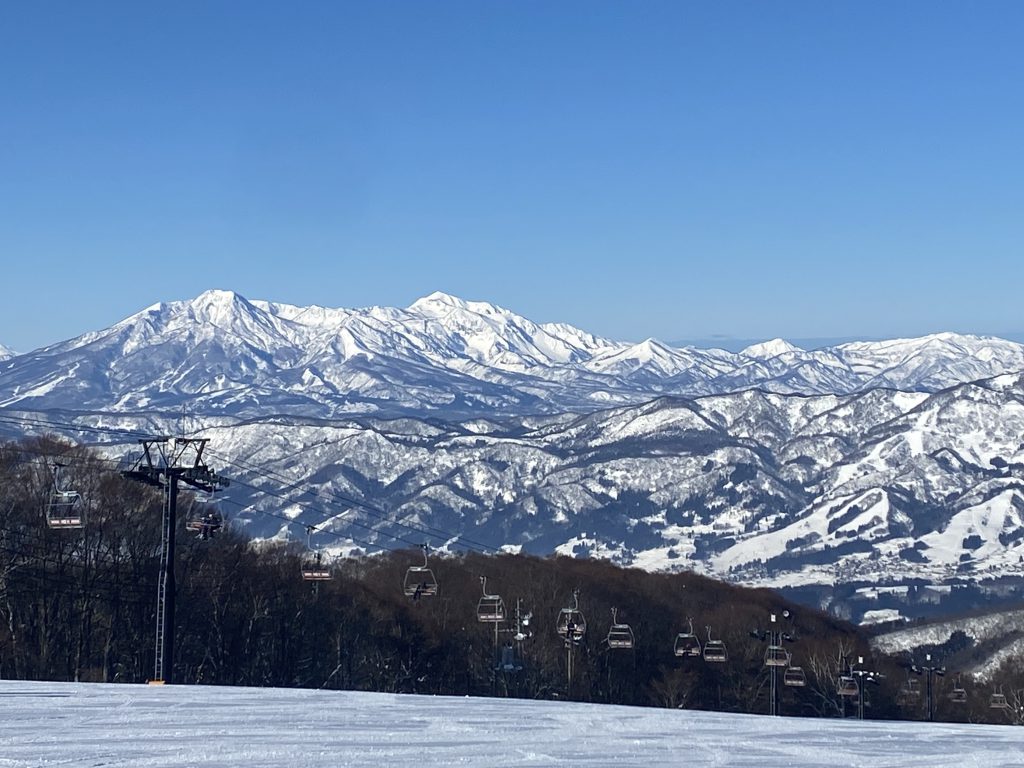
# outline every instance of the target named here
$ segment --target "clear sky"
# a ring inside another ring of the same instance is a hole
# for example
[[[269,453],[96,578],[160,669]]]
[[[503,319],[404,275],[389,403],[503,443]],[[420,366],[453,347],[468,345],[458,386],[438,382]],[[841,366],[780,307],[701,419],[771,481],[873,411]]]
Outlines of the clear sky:
[[[1024,330],[1024,2],[889,1],[516,2],[63,2],[45,1],[0,4],[0,342],[22,351],[105,326],[156,301],[191,297],[208,288],[231,288],[251,298],[331,306],[404,305],[435,290],[498,303],[538,321],[564,321],[618,339],[881,337],[941,331],[1006,334]]]

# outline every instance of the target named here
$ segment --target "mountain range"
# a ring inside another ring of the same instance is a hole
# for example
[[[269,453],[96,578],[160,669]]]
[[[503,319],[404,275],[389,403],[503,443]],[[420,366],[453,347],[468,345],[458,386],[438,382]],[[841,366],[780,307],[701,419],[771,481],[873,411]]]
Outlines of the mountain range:
[[[909,583],[999,585],[1024,575],[1024,345],[995,338],[950,334],[804,350],[777,339],[734,352],[607,340],[564,324],[538,324],[490,304],[434,293],[405,308],[333,309],[250,301],[229,291],[209,291],[190,301],[157,304],[111,327],[0,362],[0,408],[112,428],[166,433],[183,429],[211,438],[211,455],[239,479],[231,496],[237,523],[255,536],[302,535],[302,525],[319,524],[318,542],[340,553],[421,543],[454,550],[467,541],[524,551],[602,557],[649,569],[686,567],[746,583],[794,589]],[[281,488],[306,490],[302,500],[281,493]]]
[[[499,307],[435,292],[405,308],[332,309],[250,301],[231,291],[207,291],[191,301],[156,304],[108,328],[8,359],[0,368],[0,406],[120,411],[190,408],[200,413],[260,417],[273,413],[329,418],[357,414],[435,416],[442,418],[586,412],[621,404],[637,404],[664,395],[692,397],[756,389],[783,394],[848,394],[880,388],[929,393],[959,383],[1024,370],[1024,345],[995,338],[942,333],[916,339],[848,343],[807,352],[777,338],[733,353],[718,349],[674,348],[653,339],[635,343],[610,341],[565,324],[538,324]]]

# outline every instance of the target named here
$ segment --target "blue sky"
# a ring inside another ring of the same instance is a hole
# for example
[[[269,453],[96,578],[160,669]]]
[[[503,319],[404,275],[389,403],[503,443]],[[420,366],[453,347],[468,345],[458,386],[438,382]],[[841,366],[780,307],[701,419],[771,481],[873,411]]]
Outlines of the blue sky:
[[[0,7],[0,342],[23,351],[114,322],[156,301],[191,297],[208,288],[231,288],[251,298],[330,306],[405,305],[435,289],[501,304],[538,321],[564,321],[619,339],[884,337],[946,330],[1002,334],[1020,333],[1024,258],[1024,2],[518,2],[344,2],[7,3]]]

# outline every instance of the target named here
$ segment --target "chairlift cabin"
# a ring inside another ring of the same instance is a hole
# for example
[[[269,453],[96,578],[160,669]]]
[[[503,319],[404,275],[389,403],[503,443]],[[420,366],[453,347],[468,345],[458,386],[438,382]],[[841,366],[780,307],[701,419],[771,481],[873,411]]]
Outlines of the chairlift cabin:
[[[837,694],[841,696],[852,697],[856,697],[859,693],[859,686],[857,680],[851,675],[843,675],[839,677],[837,685]]]
[[[506,608],[502,598],[498,595],[494,594],[488,594],[486,590],[486,577],[482,576],[480,578],[483,593],[478,602],[477,609],[477,618],[479,622],[496,623],[500,623],[505,621],[507,617]]]
[[[214,537],[224,527],[224,518],[218,504],[211,496],[191,505],[186,516],[185,526],[186,530],[196,534],[204,541]]]
[[[502,646],[500,658],[496,667],[497,671],[508,673],[513,673],[522,671],[523,665],[517,656],[515,649],[512,645]]]
[[[962,685],[959,674],[953,687],[948,695],[949,701],[956,703],[966,703],[968,699],[967,691]]]
[[[728,658],[725,643],[721,640],[714,640],[711,636],[711,627],[707,626],[708,639],[704,647],[703,656],[705,662],[720,663],[726,662]]]
[[[630,649],[634,648],[635,640],[633,632],[629,624],[617,622],[617,609],[612,607],[612,624],[606,638],[606,643],[610,649]]]
[[[1001,692],[995,692],[991,694],[989,706],[990,709],[995,709],[1000,710],[1009,708],[1009,704],[1005,695]]]
[[[902,691],[905,697],[915,699],[919,698],[921,693],[920,682],[917,678],[908,677],[904,689]]]
[[[586,634],[586,621],[584,615],[578,606],[578,591],[574,591],[574,607],[561,609],[556,620],[556,632],[568,643],[579,643]]]
[[[308,555],[303,561],[301,569],[302,580],[315,582],[324,581],[328,581],[332,579],[333,575],[330,563],[326,561],[319,550]]]
[[[427,546],[423,544],[423,566],[410,566],[406,572],[403,584],[404,594],[416,601],[423,597],[437,596],[438,590],[438,583],[431,570],[428,566],[427,555]]]
[[[782,645],[769,645],[765,653],[764,662],[764,666],[773,667],[788,667],[790,663],[791,657],[788,651]]]
[[[84,524],[81,495],[76,491],[61,487],[60,472],[65,465],[58,463],[54,463],[54,486],[49,496],[46,511],[46,517],[48,528],[63,529],[81,528]]]
[[[677,634],[674,644],[673,650],[675,657],[700,657],[702,654],[702,649],[699,641],[693,631],[692,620],[689,623],[689,631]]]
[[[785,671],[783,681],[784,685],[792,687],[802,687],[806,686],[806,676],[801,666],[790,666]]]

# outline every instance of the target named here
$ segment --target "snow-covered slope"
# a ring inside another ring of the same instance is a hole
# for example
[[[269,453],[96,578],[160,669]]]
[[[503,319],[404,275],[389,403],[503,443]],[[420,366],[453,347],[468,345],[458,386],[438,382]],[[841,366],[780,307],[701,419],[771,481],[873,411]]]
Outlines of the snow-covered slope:
[[[982,680],[990,680],[1002,664],[1011,659],[1019,659],[1024,652],[1024,610],[1017,609],[934,622],[880,634],[872,640],[872,645],[885,653],[894,655],[903,652],[912,652],[917,648],[945,646],[942,661],[957,662],[956,667]]]
[[[0,343],[0,361],[13,357],[16,353],[11,349],[7,347]]]
[[[1024,765],[1024,748],[1017,729],[972,724],[820,720],[528,700],[417,696],[340,691],[221,688],[211,686],[169,687],[0,681],[0,759],[10,768],[49,765],[233,768],[237,766],[292,766],[302,768],[409,766],[608,766],[638,768],[661,765],[809,768],[826,765],[920,768],[975,766],[994,768]]]
[[[746,348],[742,353],[671,347],[652,339],[636,344],[603,339],[564,324],[538,324],[499,307],[435,292],[405,308],[330,309],[251,301],[229,291],[209,291],[192,300],[154,305],[106,329],[6,360],[0,368],[0,406],[131,412],[138,409],[180,411],[183,403],[196,412],[257,416],[272,412],[326,418],[347,414],[467,416],[588,411],[618,403],[639,403],[661,395],[694,396],[732,392],[755,387],[781,393],[846,394],[881,386],[912,391],[933,391],[962,382],[1024,370],[1024,346],[1000,339],[942,334],[909,340],[849,344],[807,352],[778,339]]]

